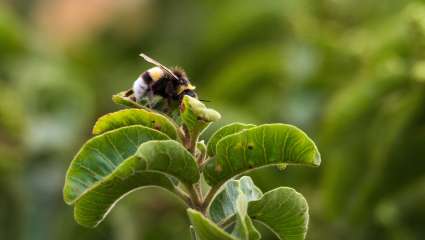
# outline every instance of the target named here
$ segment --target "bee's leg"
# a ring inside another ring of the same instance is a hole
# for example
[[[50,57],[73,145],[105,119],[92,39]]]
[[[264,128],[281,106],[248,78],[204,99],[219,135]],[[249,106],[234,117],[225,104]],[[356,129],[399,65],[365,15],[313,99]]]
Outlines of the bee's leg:
[[[172,109],[172,104],[173,98],[176,94],[176,91],[174,86],[172,82],[170,81],[169,81],[166,86],[165,91],[167,95],[167,103],[166,112],[171,113]]]
[[[167,113],[171,113],[172,111],[172,100],[169,96],[167,99],[167,104],[166,111]]]
[[[148,107],[152,109],[153,107],[153,102],[154,94],[151,88],[149,88],[147,92],[148,102]]]
[[[126,91],[124,95],[125,97],[129,97],[134,94],[134,93],[133,89],[130,89]]]

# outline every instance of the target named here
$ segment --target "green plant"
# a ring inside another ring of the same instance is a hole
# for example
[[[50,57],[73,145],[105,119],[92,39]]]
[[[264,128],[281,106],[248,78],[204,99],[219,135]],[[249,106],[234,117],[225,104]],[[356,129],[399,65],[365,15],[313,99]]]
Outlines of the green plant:
[[[261,222],[269,228],[281,239],[304,239],[307,231],[308,217],[308,205],[303,196],[291,188],[280,187],[263,194],[250,178],[241,174],[257,168],[275,165],[282,167],[293,165],[318,166],[321,160],[318,150],[313,142],[304,132],[293,126],[285,124],[268,124],[257,126],[251,124],[233,123],[219,129],[209,140],[207,146],[198,137],[213,122],[222,118],[218,112],[208,108],[197,99],[185,96],[181,104],[169,115],[154,109],[149,109],[126,97],[125,92],[113,96],[114,102],[131,108],[104,115],[98,120],[93,129],[94,137],[84,144],[71,163],[66,176],[63,194],[66,203],[74,206],[75,221],[86,227],[95,227],[103,220],[116,202],[132,190],[148,187],[160,187],[173,193],[187,204],[193,239],[207,240],[212,239],[260,239],[261,235],[253,225],[253,220]]]

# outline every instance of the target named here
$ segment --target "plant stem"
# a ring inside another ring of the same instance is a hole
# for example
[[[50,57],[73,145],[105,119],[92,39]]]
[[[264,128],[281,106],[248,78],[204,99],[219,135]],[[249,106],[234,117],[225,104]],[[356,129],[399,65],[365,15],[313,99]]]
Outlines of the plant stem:
[[[191,152],[194,156],[195,155],[197,142],[199,137],[199,134],[191,134],[190,136],[188,149],[190,153]]]
[[[211,158],[207,158],[206,153],[202,161],[199,166],[200,171],[204,171],[203,170],[205,166]]]
[[[196,232],[195,231],[192,225],[190,225],[190,229],[191,237],[192,240],[197,240]]]
[[[204,200],[203,199],[202,208],[203,212],[207,212],[206,211],[210,203],[217,192],[220,188],[221,185],[217,185],[213,187],[212,187],[207,194]]]
[[[191,200],[193,204],[193,207],[199,210],[202,210],[202,202],[197,190],[196,191],[196,187],[193,185],[189,185],[185,186],[187,187]]]
[[[227,218],[219,223],[218,224],[219,227],[225,229],[227,228],[235,221],[236,215],[232,215],[232,216]]]
[[[179,187],[175,187],[174,191],[177,195],[178,196],[189,206],[192,206],[192,202],[190,196],[180,188]]]

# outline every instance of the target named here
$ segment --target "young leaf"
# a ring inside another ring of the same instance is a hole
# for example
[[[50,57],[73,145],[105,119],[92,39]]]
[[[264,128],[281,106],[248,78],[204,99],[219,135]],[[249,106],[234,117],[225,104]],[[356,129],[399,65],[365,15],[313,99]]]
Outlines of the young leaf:
[[[251,178],[247,176],[244,176],[238,180],[231,180],[226,183],[223,189],[214,199],[211,204],[209,208],[209,215],[212,220],[217,223],[222,222],[232,217],[236,214],[237,210],[236,201],[239,195],[245,195],[247,202],[252,201],[260,199],[263,195],[261,191],[253,182]]]
[[[203,139],[202,141],[198,142],[196,146],[196,152],[195,156],[199,159],[204,159],[207,153],[207,146],[205,144]]]
[[[185,95],[182,102],[181,108],[181,112],[180,116],[183,123],[186,127],[192,136],[197,136],[212,122],[219,120],[221,116],[218,112],[212,109],[207,108],[204,104],[195,98]]]
[[[247,213],[248,201],[245,195],[241,194],[240,193],[238,197],[236,200],[236,223],[231,234],[241,240],[257,240],[261,238],[261,234],[258,231],[254,226],[251,219],[250,218]]]
[[[304,240],[307,232],[309,218],[308,211],[308,206],[306,201],[302,195],[291,188],[281,187],[265,193],[261,199],[256,201],[250,202],[248,208],[248,214],[253,219],[262,222],[268,227],[282,240]]]
[[[129,126],[110,131],[95,137],[87,141],[72,161],[66,175],[63,193],[65,202],[69,204],[73,203],[83,194],[91,188],[97,183],[113,172],[120,163],[135,153],[141,143],[151,140],[162,140],[169,139],[168,136],[156,130],[141,126]]]
[[[262,197],[262,193],[260,189],[256,187],[250,177],[245,176],[238,180],[232,180],[228,181],[223,189],[214,199],[209,209],[209,214],[212,220],[217,223],[224,223],[222,222],[231,223],[232,218],[236,223],[231,235],[233,235],[240,239],[249,240],[259,239],[260,235],[253,225],[251,220],[247,214],[247,207],[249,202],[260,199]]]
[[[141,109],[125,109],[119,111],[107,114],[99,118],[93,128],[93,134],[97,135],[111,130],[126,126],[136,125],[140,125],[154,129],[162,132],[166,134],[172,139],[177,139],[177,132],[176,128],[173,124],[168,118],[161,114]]]
[[[214,156],[216,152],[216,146],[219,140],[220,140],[226,136],[239,132],[242,130],[247,129],[254,127],[256,126],[252,124],[234,123],[232,123],[221,128],[214,133],[211,137],[208,142],[207,151],[209,156]]]
[[[223,138],[217,143],[216,152],[216,156],[207,162],[203,171],[206,180],[209,185],[213,186],[221,184],[234,176],[249,170],[270,165],[284,164],[292,164],[312,166],[316,166],[320,165],[320,155],[313,141],[303,132],[299,129],[293,126],[284,124],[267,124],[247,129]]]
[[[239,240],[234,237],[220,228],[214,223],[210,220],[202,215],[201,213],[197,211],[192,209],[188,209],[187,212],[191,222],[195,230],[197,236],[199,240]]]

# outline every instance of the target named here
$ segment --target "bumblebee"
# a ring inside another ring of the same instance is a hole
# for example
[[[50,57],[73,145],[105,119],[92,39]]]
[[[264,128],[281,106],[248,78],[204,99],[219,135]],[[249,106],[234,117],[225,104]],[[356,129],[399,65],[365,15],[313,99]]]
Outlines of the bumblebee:
[[[147,97],[151,101],[154,96],[160,96],[167,100],[169,106],[174,101],[178,101],[180,105],[184,95],[188,95],[197,98],[197,95],[195,91],[195,86],[192,85],[183,69],[177,68],[170,69],[164,66],[155,60],[142,53],[140,56],[144,58],[148,62],[155,65],[155,66],[142,73],[135,81],[132,88],[133,94],[133,99],[138,102],[140,102],[142,98]]]

